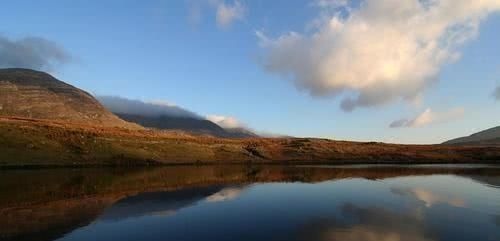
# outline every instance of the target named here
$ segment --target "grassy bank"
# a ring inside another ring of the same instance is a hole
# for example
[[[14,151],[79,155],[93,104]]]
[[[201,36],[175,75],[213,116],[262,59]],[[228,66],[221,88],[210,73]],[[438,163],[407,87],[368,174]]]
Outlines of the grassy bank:
[[[352,142],[307,138],[267,138],[227,139],[204,136],[194,136],[177,132],[145,130],[133,130],[81,125],[59,122],[31,119],[10,118],[4,117],[0,119],[0,166],[4,168],[11,167],[76,166],[123,166],[169,164],[228,164],[232,163],[303,164],[388,163],[495,163],[500,161],[500,148],[492,146],[473,146],[417,145],[401,145],[370,142]]]

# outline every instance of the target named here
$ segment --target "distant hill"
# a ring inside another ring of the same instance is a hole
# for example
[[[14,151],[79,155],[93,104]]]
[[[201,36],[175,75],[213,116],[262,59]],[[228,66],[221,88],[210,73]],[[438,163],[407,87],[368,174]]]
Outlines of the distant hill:
[[[125,120],[131,122],[136,123],[142,126],[151,128],[162,129],[182,130],[190,132],[201,134],[207,134],[217,136],[221,136],[225,135],[224,129],[214,123],[207,120],[199,119],[191,117],[181,117],[165,116],[153,117],[130,114],[119,113],[115,113],[116,115]]]
[[[247,129],[243,128],[225,128],[224,130],[232,136],[230,137],[239,138],[258,137],[259,137],[258,135]]]
[[[162,116],[154,117],[120,113],[114,113],[124,120],[135,123],[145,127],[167,130],[179,130],[194,134],[204,134],[218,137],[235,138],[241,138],[256,137],[256,135],[249,131],[239,128],[229,129],[225,129],[214,123],[208,120],[199,118],[191,117]]]
[[[450,140],[443,143],[444,144],[454,144],[481,145],[500,145],[500,126],[492,128],[470,135],[471,136],[462,137]]]
[[[122,120],[104,108],[93,96],[82,90],[61,81],[46,73],[27,69],[14,69],[0,69],[0,116],[6,116],[27,118],[65,121],[75,123],[87,124],[111,127],[120,127],[134,129],[140,128],[139,126]]]
[[[163,102],[147,102],[139,100],[134,100],[116,96],[97,96],[98,101],[109,110],[124,120],[135,123],[145,127],[166,130],[180,130],[189,133],[199,135],[209,135],[217,137],[234,138],[256,137],[257,135],[243,128],[224,128],[213,122],[193,112],[171,103]]]

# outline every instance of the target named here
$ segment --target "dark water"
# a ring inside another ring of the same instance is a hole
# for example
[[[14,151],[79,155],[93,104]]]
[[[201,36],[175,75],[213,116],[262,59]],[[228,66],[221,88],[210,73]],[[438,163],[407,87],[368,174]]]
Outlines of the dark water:
[[[232,240],[364,240],[368,241],[427,240],[500,240],[500,167],[484,166],[444,166],[390,167],[368,166],[318,167],[260,167],[240,166],[212,167],[176,167],[136,170],[91,169],[20,171],[6,171],[0,175],[2,197],[0,213],[7,221],[0,221],[0,237],[5,240],[64,240],[68,241],[131,240]]]

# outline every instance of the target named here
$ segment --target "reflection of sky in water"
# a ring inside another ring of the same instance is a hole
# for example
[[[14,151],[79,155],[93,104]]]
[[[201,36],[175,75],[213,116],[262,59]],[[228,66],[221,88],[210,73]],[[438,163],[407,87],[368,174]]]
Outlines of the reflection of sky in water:
[[[143,194],[123,200],[108,209],[98,219],[88,226],[75,230],[60,240],[220,240],[368,240],[372,241],[381,240],[387,241],[398,240],[422,241],[427,240],[500,240],[500,233],[498,223],[500,212],[500,190],[471,179],[449,175],[392,178],[383,180],[347,179],[312,184],[302,183],[279,183],[257,184],[244,187],[214,187],[184,190],[167,193]]]

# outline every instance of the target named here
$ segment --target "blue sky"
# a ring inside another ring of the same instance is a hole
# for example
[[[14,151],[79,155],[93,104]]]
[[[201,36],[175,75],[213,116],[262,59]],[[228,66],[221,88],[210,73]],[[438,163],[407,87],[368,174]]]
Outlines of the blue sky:
[[[351,111],[340,108],[341,102],[350,96],[370,95],[379,82],[387,83],[384,78],[360,83],[328,76],[294,81],[292,76],[316,74],[314,67],[302,71],[291,69],[286,56],[296,60],[300,66],[314,66],[311,62],[323,65],[324,61],[299,56],[301,48],[314,51],[321,43],[331,59],[337,60],[339,55],[329,43],[341,38],[348,39],[350,35],[338,33],[324,42],[313,41],[315,34],[321,35],[333,18],[339,18],[346,30],[357,22],[347,20],[350,14],[358,14],[363,21],[372,19],[362,15],[363,2],[326,0],[320,1],[283,0],[269,1],[263,0],[243,1],[223,0],[149,1],[64,1],[60,0],[34,1],[6,1],[0,10],[0,35],[12,41],[31,36],[35,36],[55,42],[72,56],[72,62],[58,65],[50,71],[60,79],[98,95],[113,95],[148,101],[165,100],[202,115],[220,115],[234,117],[249,127],[262,132],[353,140],[370,140],[407,143],[434,143],[500,125],[500,103],[491,95],[500,82],[500,8],[494,0],[484,7],[476,34],[471,37],[465,30],[459,33],[467,38],[466,42],[451,46],[453,54],[461,54],[453,60],[436,62],[433,57],[426,57],[412,65],[412,71],[399,70],[395,84],[400,91],[382,92],[395,97],[379,97],[372,103],[358,105]],[[352,58],[347,66],[361,72],[357,77],[364,78],[363,60]],[[304,40],[286,49],[280,39],[293,40],[289,33],[293,31]],[[427,64],[438,69],[425,77],[417,78],[408,73],[427,73],[419,67]],[[218,17],[218,10],[222,5],[231,11],[240,6],[235,16]],[[315,94],[319,86],[334,82],[340,85],[326,85],[326,94]],[[413,90],[406,86],[424,81],[423,90]],[[342,76],[342,71],[325,64],[328,71]],[[399,128],[389,128],[392,122],[405,119]],[[356,47],[345,42],[334,45],[348,49]],[[420,95],[411,100],[400,97],[409,93]],[[463,16],[458,14],[445,20],[452,23]],[[359,34],[359,39],[377,37],[372,33],[365,36]],[[373,39],[373,43],[389,41],[384,39]],[[425,33],[416,31],[419,38]],[[465,4],[473,1],[459,0]]]

